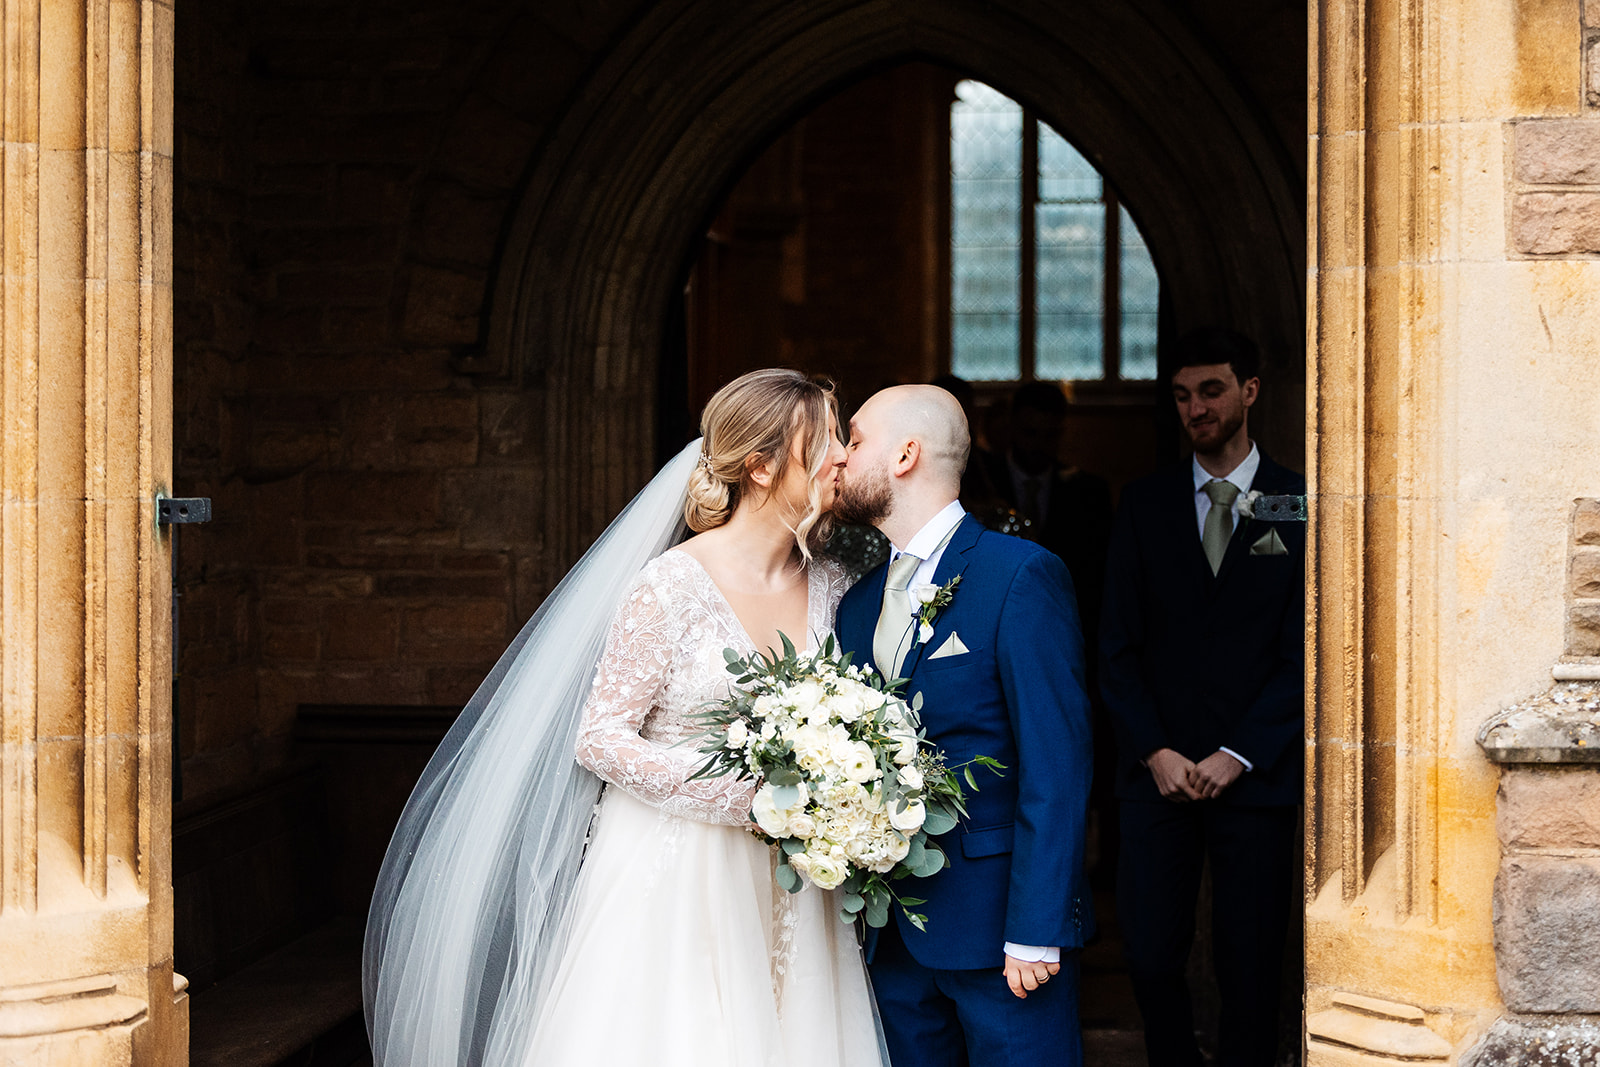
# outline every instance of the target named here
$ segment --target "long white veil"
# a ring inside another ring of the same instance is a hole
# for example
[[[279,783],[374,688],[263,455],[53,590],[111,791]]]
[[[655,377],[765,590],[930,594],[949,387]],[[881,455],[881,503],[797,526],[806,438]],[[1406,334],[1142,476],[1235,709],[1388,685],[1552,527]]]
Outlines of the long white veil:
[[[679,453],[626,508],[538,609],[483,682],[434,754],[405,807],[381,869],[366,929],[363,976],[366,1019],[376,1065],[455,1067],[510,1064],[526,1043],[565,934],[564,922],[601,783],[574,760],[577,727],[612,617],[641,567],[681,537],[686,487],[702,446],[698,440]]]

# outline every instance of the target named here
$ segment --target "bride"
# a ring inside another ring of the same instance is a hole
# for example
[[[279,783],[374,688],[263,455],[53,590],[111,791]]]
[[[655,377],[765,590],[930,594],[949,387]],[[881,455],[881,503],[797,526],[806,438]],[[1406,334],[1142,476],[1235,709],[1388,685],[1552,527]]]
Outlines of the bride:
[[[699,762],[692,714],[728,692],[723,649],[751,652],[779,646],[779,632],[815,644],[829,632],[847,580],[838,565],[812,555],[824,536],[843,455],[832,392],[794,371],[765,369],[738,378],[713,396],[702,419],[703,438],[680,453],[625,510],[535,614],[468,705],[420,779],[389,847],[369,918],[363,980],[375,1064],[405,1067],[481,1064],[553,1067],[590,1062],[726,1067],[873,1067],[887,1063],[854,930],[840,921],[829,895],[811,887],[791,895],[774,883],[772,851],[747,829],[753,784],[726,778],[688,780]],[[698,534],[669,550],[685,523]]]

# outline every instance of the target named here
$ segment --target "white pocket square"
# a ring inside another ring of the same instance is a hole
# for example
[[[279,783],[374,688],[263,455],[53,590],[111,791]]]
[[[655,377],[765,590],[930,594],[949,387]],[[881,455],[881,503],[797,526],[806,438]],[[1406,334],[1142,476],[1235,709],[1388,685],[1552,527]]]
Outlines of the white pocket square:
[[[956,632],[952,632],[947,639],[936,651],[931,654],[930,659],[937,659],[962,654],[969,651]]]

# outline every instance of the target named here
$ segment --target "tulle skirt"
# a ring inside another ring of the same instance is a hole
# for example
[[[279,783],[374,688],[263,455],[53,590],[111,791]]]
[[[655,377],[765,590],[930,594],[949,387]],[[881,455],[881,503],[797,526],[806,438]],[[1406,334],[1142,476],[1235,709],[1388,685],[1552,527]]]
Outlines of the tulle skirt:
[[[676,818],[609,786],[604,794],[578,882],[570,938],[522,1062],[529,1067],[563,1067],[602,1062],[620,1067],[884,1067],[870,990],[853,927],[840,921],[832,895],[810,887],[791,895],[774,883],[772,850],[742,829]]]

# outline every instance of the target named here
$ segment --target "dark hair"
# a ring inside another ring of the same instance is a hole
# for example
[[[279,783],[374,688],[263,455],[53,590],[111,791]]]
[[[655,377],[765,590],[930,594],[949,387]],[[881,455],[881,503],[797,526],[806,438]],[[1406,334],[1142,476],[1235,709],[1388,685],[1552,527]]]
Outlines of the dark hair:
[[[1060,387],[1054,383],[1042,381],[1027,382],[1018,387],[1012,396],[1011,407],[1013,413],[1028,410],[1054,417],[1066,417],[1068,406],[1066,398]]]
[[[1222,327],[1200,327],[1182,335],[1173,343],[1171,365],[1173,374],[1182,368],[1227,363],[1240,383],[1259,376],[1260,352],[1252,340],[1240,332]]]

